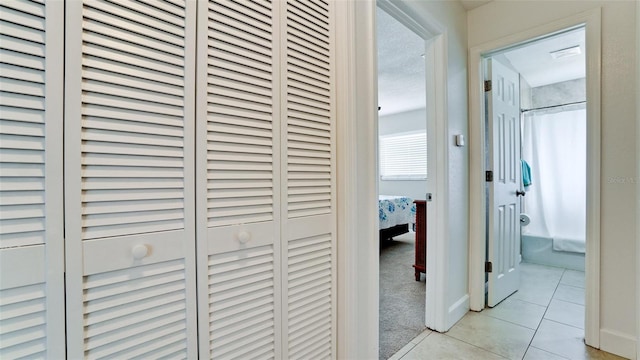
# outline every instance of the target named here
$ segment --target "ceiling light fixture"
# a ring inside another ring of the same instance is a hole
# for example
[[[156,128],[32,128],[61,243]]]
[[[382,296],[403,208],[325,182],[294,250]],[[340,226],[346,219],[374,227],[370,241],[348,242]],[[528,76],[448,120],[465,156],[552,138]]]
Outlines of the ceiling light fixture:
[[[550,54],[552,58],[557,60],[558,59],[570,57],[579,55],[582,53],[579,45],[576,45],[571,47],[554,51],[550,52]]]

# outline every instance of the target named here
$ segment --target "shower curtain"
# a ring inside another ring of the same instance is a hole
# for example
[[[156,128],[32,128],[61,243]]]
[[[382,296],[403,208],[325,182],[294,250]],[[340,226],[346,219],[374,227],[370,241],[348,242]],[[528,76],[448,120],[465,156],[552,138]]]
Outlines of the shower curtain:
[[[531,223],[522,229],[523,235],[552,238],[554,250],[585,253],[586,201],[586,112],[584,104],[577,106],[563,107],[550,110],[532,111],[525,113],[523,120],[522,157],[531,165],[532,183],[524,199],[524,211],[530,215]]]

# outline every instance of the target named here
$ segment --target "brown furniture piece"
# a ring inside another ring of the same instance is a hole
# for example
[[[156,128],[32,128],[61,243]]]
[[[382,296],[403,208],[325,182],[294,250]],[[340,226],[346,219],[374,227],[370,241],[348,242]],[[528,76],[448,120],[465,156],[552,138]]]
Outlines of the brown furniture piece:
[[[401,235],[405,233],[409,232],[409,228],[408,224],[399,224],[401,225],[392,226],[394,227],[384,229],[380,229],[379,232],[380,243],[382,243],[382,241],[388,240],[392,240],[393,237]]]
[[[415,262],[413,266],[415,269],[415,277],[416,281],[420,281],[420,273],[426,273],[426,232],[427,228],[426,219],[426,200],[415,200],[416,208],[415,248]]]

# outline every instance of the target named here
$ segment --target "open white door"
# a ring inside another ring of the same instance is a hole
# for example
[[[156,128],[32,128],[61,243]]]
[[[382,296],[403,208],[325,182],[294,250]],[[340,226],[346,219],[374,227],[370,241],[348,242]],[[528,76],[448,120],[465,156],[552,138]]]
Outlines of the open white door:
[[[487,59],[487,77],[491,82],[485,86],[487,106],[488,138],[488,192],[488,291],[487,306],[493,307],[519,289],[519,282],[520,226],[519,222],[520,202],[521,167],[520,163],[519,80],[519,75],[493,58]]]

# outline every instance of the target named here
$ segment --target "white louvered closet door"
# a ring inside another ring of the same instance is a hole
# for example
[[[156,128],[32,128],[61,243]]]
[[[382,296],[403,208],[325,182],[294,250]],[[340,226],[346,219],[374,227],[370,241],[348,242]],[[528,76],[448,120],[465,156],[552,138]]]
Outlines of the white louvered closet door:
[[[284,295],[286,341],[283,351],[284,358],[297,359],[336,358],[336,220],[335,197],[335,77],[334,2],[322,0],[289,0],[282,2],[283,26],[283,40],[282,60],[285,67],[282,71],[282,141],[282,146],[283,256]]]
[[[64,266],[62,212],[63,201],[62,194],[62,91],[63,87],[62,68],[63,4],[16,0],[0,2],[0,359],[35,358],[65,358],[64,325]]]
[[[215,0],[199,2],[198,14],[198,118],[197,122],[198,236],[198,258],[200,349],[200,358],[230,359],[281,358],[280,349],[280,258],[279,155],[279,115],[277,2],[258,0]]]
[[[66,2],[65,165],[65,212],[67,267],[67,341],[69,358],[196,358],[197,352],[196,334],[194,161],[195,63],[195,2],[178,0],[101,1]]]

